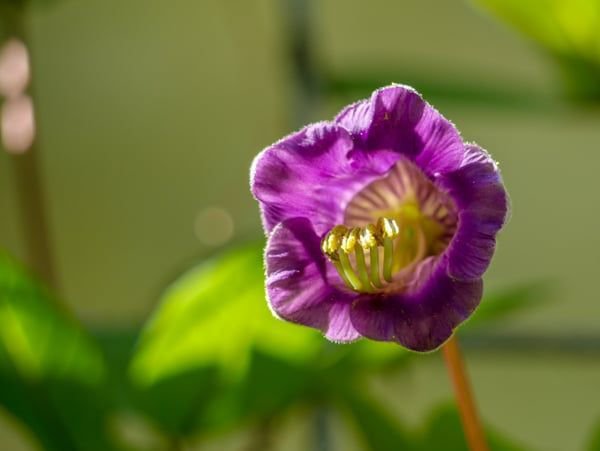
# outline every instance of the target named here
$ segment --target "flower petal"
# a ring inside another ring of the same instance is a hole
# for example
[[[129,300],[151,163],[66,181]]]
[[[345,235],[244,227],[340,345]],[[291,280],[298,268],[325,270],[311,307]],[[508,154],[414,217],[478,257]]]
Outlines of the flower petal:
[[[412,350],[422,352],[431,351],[442,345],[452,334],[455,328],[470,316],[480,302],[483,286],[481,279],[470,281],[462,281],[451,278],[447,273],[446,264],[441,263],[435,269],[428,280],[415,293],[365,298],[361,298],[354,302],[351,312],[351,321],[358,332],[365,337],[382,341],[394,341]]]
[[[328,279],[328,264],[320,250],[320,242],[310,222],[305,218],[291,218],[277,225],[273,230],[269,238],[265,253],[267,279],[266,283],[268,300],[271,309],[276,316],[289,321],[320,329],[328,339],[338,342],[349,342],[361,337],[350,321],[349,311],[352,301],[357,295],[337,289]]]
[[[401,85],[392,85],[375,91],[369,100],[360,101],[346,108],[334,120],[349,131],[359,147],[366,149],[389,149],[403,154],[415,160],[420,167],[430,176],[458,168],[463,159],[465,149],[459,133],[451,122],[446,119],[434,108],[426,102],[422,98],[413,88]]]
[[[508,196],[505,190],[497,165],[485,151],[475,145],[466,145],[467,152],[460,169],[444,175],[440,179],[440,183],[449,193],[456,203],[459,211],[459,224],[458,229],[446,252],[449,258],[449,274],[453,277],[464,280],[476,279],[482,276],[491,261],[495,248],[495,236],[505,223],[508,212]]]
[[[358,189],[384,173],[391,167],[399,156],[394,152],[385,150],[365,155],[362,151],[355,149],[351,137],[343,128],[331,123],[317,123],[309,126],[287,137],[261,152],[254,160],[251,171],[251,190],[256,199],[260,202],[265,230],[269,233],[279,222],[296,217],[305,217],[310,219],[318,235],[321,236],[343,219],[343,208]]]

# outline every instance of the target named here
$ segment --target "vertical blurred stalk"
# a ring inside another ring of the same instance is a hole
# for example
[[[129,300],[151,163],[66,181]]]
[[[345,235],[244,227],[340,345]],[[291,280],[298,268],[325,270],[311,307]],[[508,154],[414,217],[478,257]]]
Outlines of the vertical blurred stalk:
[[[460,415],[466,440],[469,447],[470,451],[489,451],[486,438],[475,402],[458,342],[456,336],[453,336],[443,345],[442,350],[450,378],[454,388],[457,405]]]
[[[311,50],[311,0],[283,0],[282,4],[285,28],[287,32],[286,41],[287,46],[286,50],[292,70],[293,84],[293,97],[291,106],[293,111],[293,128],[298,128],[311,121],[313,114],[319,103],[321,92],[320,79],[315,56]],[[314,451],[328,451],[330,447],[329,426],[329,415],[327,409],[323,406],[317,406],[314,418]]]
[[[293,119],[294,127],[300,127],[309,122],[320,98],[320,79],[314,55],[311,51],[311,23],[310,19],[311,11],[311,0],[283,0],[285,29],[288,33],[285,37],[287,45],[287,53],[292,70],[293,84],[293,93],[292,106],[294,113]]]
[[[51,287],[56,290],[58,288],[47,218],[47,213],[43,191],[43,186],[40,175],[39,162],[40,149],[35,135],[33,141],[28,149],[22,150],[17,153],[11,153],[11,157],[14,173],[21,225],[26,242],[26,249],[29,266]],[[13,39],[17,40],[24,44],[30,56],[30,44],[27,32],[27,26],[28,2],[23,1],[0,4],[1,24],[3,33],[2,45]],[[33,99],[33,90],[30,80],[28,91]]]
[[[330,447],[329,426],[329,413],[326,406],[322,405],[317,408],[314,419],[314,427],[315,451],[329,451]]]

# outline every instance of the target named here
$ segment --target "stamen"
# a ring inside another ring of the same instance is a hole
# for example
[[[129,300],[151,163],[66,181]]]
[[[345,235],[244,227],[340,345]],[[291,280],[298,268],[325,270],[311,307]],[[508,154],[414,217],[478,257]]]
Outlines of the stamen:
[[[348,229],[341,225],[337,225],[323,238],[321,245],[322,252],[326,255],[333,264],[342,279],[347,286],[353,288],[355,287],[355,283],[352,283],[351,280],[355,281],[356,277],[345,254],[340,250],[343,242],[344,237],[348,231]],[[350,277],[346,274],[349,273]]]
[[[345,275],[345,279],[347,279],[351,288],[357,291],[361,291],[362,287],[361,281],[356,275],[351,265],[347,254],[341,250],[340,250],[338,254],[342,269],[342,270]]]
[[[377,227],[381,237],[383,238],[384,253],[383,262],[383,277],[388,282],[392,282],[393,252],[393,239],[397,237],[400,231],[397,223],[393,220],[385,218],[380,218],[377,223]]]
[[[356,255],[357,271],[362,284],[366,291],[372,291],[372,287],[371,287],[369,275],[368,276],[366,265],[364,252],[361,246],[357,246],[355,251]]]
[[[456,232],[458,223],[457,207],[447,192],[441,189],[409,159],[401,157],[385,176],[375,180],[358,191],[344,208],[343,226],[336,226],[324,237],[322,247],[324,253],[336,268],[345,285],[351,290],[360,292],[399,293],[415,288],[419,274],[419,267],[430,256],[434,264],[449,245]]]
[[[360,291],[372,291],[371,288],[369,278],[367,272],[363,249],[359,244],[361,229],[359,228],[354,228],[347,232],[342,242],[341,249],[344,252],[349,255],[354,251],[356,258],[356,269],[360,283]]]
[[[376,226],[372,224],[369,224],[361,230],[359,241],[364,251],[369,250],[370,263],[369,268],[369,278],[373,286],[377,288],[382,288],[383,286],[380,281],[379,274],[379,257],[378,246],[381,244],[378,235]]]
[[[393,219],[381,218],[376,225],[370,224],[362,228],[356,227],[349,229],[341,225],[334,227],[323,239],[321,245],[322,251],[331,261],[346,285],[353,290],[361,292],[372,292],[376,289],[383,289],[384,285],[380,279],[380,271],[379,246],[384,246],[383,271],[384,280],[392,282],[391,273],[393,257],[393,239],[399,235],[399,229],[397,224]],[[369,262],[368,266],[365,256],[367,249],[369,253]],[[354,267],[350,259],[354,255]]]
[[[337,225],[326,234],[321,243],[321,249],[324,254],[328,256],[331,261],[338,261],[337,253],[341,246],[344,237],[348,230],[345,226],[341,225]]]
[[[384,241],[384,250],[383,271],[383,275],[384,279],[388,282],[392,282],[392,277],[393,255],[393,243],[391,239],[387,238]]]
[[[346,275],[346,273],[340,261],[338,260],[332,260],[332,262],[338,273],[344,282],[346,286],[351,287],[352,287],[352,285],[350,281]]]
[[[370,271],[369,275],[372,283],[376,288],[382,288],[383,286],[379,278],[379,256],[378,247],[374,247],[370,249]]]

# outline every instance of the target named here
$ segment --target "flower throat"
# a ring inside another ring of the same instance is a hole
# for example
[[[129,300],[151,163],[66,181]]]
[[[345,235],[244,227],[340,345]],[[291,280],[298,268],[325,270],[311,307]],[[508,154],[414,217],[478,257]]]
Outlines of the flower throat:
[[[456,207],[447,194],[439,189],[425,174],[406,158],[401,158],[385,176],[372,182],[355,195],[346,207],[343,225],[334,226],[322,240],[321,249],[334,266],[346,286],[353,291],[369,293],[378,292],[401,292],[418,283],[419,275],[426,261],[433,263],[449,244],[456,230],[457,222]]]

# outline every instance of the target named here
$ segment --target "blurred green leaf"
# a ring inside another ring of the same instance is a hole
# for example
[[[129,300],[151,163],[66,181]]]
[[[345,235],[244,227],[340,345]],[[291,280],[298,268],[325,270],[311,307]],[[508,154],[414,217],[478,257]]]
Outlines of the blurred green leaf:
[[[64,426],[54,413],[52,407],[48,405],[47,395],[42,387],[26,383],[16,372],[9,372],[5,367],[0,372],[0,403],[11,413],[30,429],[44,449],[48,451],[74,451],[78,449],[71,437],[64,433]]]
[[[584,100],[600,101],[600,1],[596,0],[475,0],[475,2],[484,7],[538,43],[557,59],[561,65],[571,93]]]
[[[441,68],[436,66],[416,68],[412,65],[407,67],[357,68],[348,68],[342,73],[329,72],[323,75],[322,88],[326,93],[349,101],[358,97],[367,97],[375,90],[392,82],[400,82],[413,86],[435,105],[448,104],[513,111],[540,111],[557,110],[560,106],[556,100],[534,86],[518,86],[491,80],[490,74],[471,74],[469,79],[462,74],[453,72],[453,68]],[[444,78],[430,75],[444,72]]]
[[[106,374],[102,355],[89,338],[77,324],[57,309],[57,303],[48,293],[8,256],[0,253],[0,341],[12,363],[24,377],[34,380],[40,380],[44,378],[51,378],[74,381],[89,385],[98,385]]]
[[[142,410],[164,432],[173,437],[183,437],[191,435],[197,430],[207,411],[212,407],[215,397],[224,393],[224,388],[220,387],[214,370],[202,368],[189,370],[159,381],[155,384],[144,387],[134,387],[133,395],[136,407]]]
[[[104,451],[114,449],[108,436],[104,423],[108,406],[103,395],[105,370],[105,363],[101,352],[78,325],[59,309],[58,305],[45,289],[32,278],[10,257],[0,253],[0,402],[14,415],[31,428],[45,449],[58,450]]]
[[[215,398],[226,393],[227,389],[221,386],[214,367],[190,368],[149,385],[140,385],[131,380],[129,368],[139,334],[139,329],[133,327],[127,328],[107,328],[93,328],[93,335],[106,357],[108,370],[107,389],[104,394],[110,398],[109,403],[113,411],[112,419],[122,440],[126,441],[123,430],[130,429],[127,425],[131,418],[148,428],[146,432],[150,432],[160,439],[177,439],[188,436],[197,430],[207,409],[212,409]]]
[[[562,53],[577,53],[594,58],[600,58],[600,2],[596,0],[476,0],[477,3],[485,7],[499,17],[505,20],[525,34],[553,50]]]
[[[164,431],[175,437],[189,436],[194,431],[222,430],[250,418],[267,419],[297,400],[305,390],[306,380],[301,376],[323,346],[324,340],[319,333],[310,329],[285,323],[273,317],[265,301],[262,244],[255,244],[231,250],[199,265],[186,273],[167,289],[155,313],[143,330],[129,368],[136,404]]]
[[[595,425],[588,445],[586,448],[587,451],[600,451],[600,421],[598,421]]]
[[[240,398],[241,416],[249,415],[264,418],[271,418],[278,415],[291,406],[300,401],[309,401],[308,396],[315,380],[314,375],[309,366],[295,365],[290,362],[256,350],[252,355],[249,371],[241,386]]]
[[[287,324],[274,318],[267,306],[264,293],[264,274],[262,258],[262,245],[250,245],[230,251],[190,270],[171,286],[167,290],[161,299],[160,305],[143,332],[131,366],[132,377],[140,385],[148,385],[191,368],[217,366],[229,377],[242,376],[250,360],[251,349],[256,348],[291,361],[306,361],[318,351],[323,341],[319,334],[310,329]]]
[[[435,409],[428,421],[420,448],[423,451],[435,450],[454,451],[467,451],[469,449],[465,440],[460,418],[458,411],[454,405],[448,404]],[[526,451],[523,447],[514,443],[510,440],[498,433],[486,427],[486,433],[491,451]]]
[[[461,331],[467,331],[516,314],[522,311],[538,307],[552,300],[552,285],[547,282],[537,282],[533,283],[523,284],[485,294],[479,306],[470,320],[461,327]]]
[[[400,450],[407,451],[415,450],[416,446],[412,438],[405,430],[401,423],[383,408],[374,400],[363,394],[358,390],[342,385],[345,389],[342,396],[338,399],[338,403],[347,414],[347,416],[358,432],[363,440],[365,450],[372,451],[396,451]],[[447,449],[442,447],[432,449]]]

